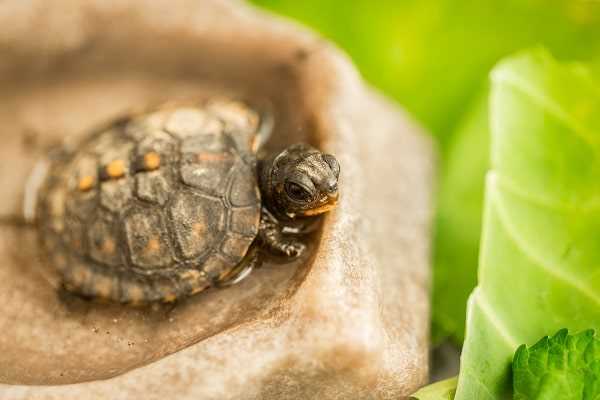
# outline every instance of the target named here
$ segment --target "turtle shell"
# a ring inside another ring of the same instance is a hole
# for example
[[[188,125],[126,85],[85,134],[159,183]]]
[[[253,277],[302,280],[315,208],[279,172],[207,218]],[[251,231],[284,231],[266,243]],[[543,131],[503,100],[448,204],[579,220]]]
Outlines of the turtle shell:
[[[86,296],[128,303],[140,303],[172,300],[199,292],[230,273],[244,258],[257,235],[261,206],[256,173],[255,149],[258,115],[241,103],[229,101],[214,101],[200,104],[163,106],[149,112],[124,118],[88,136],[72,151],[64,151],[51,162],[47,176],[39,192],[37,212],[41,245],[47,254],[50,265],[58,271],[67,289]]]

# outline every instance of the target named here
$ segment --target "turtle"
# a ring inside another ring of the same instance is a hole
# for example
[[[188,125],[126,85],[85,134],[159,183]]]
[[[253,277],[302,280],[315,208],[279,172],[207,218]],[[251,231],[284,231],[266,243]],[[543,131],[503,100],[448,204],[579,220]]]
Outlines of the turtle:
[[[301,255],[307,250],[306,236],[320,216],[334,208],[338,200],[338,180],[341,168],[335,157],[305,143],[298,143],[267,155],[262,148],[273,121],[268,114],[259,112],[243,101],[227,98],[214,98],[201,101],[166,103],[139,112],[131,113],[87,134],[73,146],[64,146],[50,157],[35,194],[34,208],[40,246],[64,289],[86,298],[129,304],[173,302],[211,288],[237,283],[260,263],[265,252],[292,259]]]

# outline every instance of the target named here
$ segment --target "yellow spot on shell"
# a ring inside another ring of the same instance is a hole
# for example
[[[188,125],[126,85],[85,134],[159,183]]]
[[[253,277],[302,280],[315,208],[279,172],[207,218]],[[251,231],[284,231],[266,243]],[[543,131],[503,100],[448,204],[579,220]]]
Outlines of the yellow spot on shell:
[[[175,294],[171,293],[169,293],[164,296],[163,301],[168,303],[176,300],[176,298]]]
[[[150,171],[155,170],[159,168],[161,163],[161,159],[159,154],[155,152],[150,152],[146,154],[145,154],[143,159],[143,163],[145,170]]]
[[[111,162],[106,166],[106,172],[109,177],[114,178],[119,178],[125,175],[125,162],[122,160],[115,160]]]
[[[75,267],[72,272],[72,283],[78,286],[82,285],[86,282],[89,277],[89,271],[84,267]]]
[[[128,295],[129,299],[132,304],[139,304],[143,301],[144,297],[144,292],[141,287],[140,287],[136,285],[132,285],[132,286],[128,288]]]
[[[101,247],[102,252],[106,253],[107,254],[113,254],[115,250],[116,246],[114,241],[111,239],[107,239],[102,242],[102,249]]]
[[[206,277],[202,272],[195,270],[189,270],[184,272],[180,274],[181,279],[189,285],[191,286],[190,294],[195,294],[205,289],[208,285]]]
[[[195,270],[187,270],[181,274],[181,278],[185,280],[192,280],[196,279],[200,276],[201,276],[200,272]]]
[[[104,298],[108,298],[111,292],[112,286],[111,280],[109,278],[105,277],[100,277],[95,280],[94,285],[94,289],[97,295]]]
[[[226,160],[232,157],[229,153],[210,153],[204,152],[206,153],[198,153],[197,156],[197,160],[200,162],[217,162]]]
[[[194,223],[192,227],[194,236],[198,237],[196,238],[201,238],[205,233],[206,229],[205,225],[200,223]]]
[[[86,175],[79,180],[78,185],[78,189],[83,192],[88,191],[93,187],[95,182],[95,178],[94,177],[90,175]]]
[[[160,250],[160,243],[158,239],[156,238],[150,238],[148,241],[145,249],[147,252],[154,253]]]

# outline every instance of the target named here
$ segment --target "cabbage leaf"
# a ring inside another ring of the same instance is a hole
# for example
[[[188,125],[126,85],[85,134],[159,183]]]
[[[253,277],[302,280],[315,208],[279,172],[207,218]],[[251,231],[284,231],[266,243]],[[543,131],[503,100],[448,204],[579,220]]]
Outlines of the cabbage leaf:
[[[466,338],[463,349],[456,400],[483,400],[508,399],[512,397],[510,368],[513,354],[520,344],[533,342],[564,327],[577,331],[600,326],[600,88],[590,71],[582,65],[568,65],[559,63],[543,50],[536,50],[509,58],[493,70],[490,104],[492,172],[488,172],[478,274],[478,286],[469,299]]]

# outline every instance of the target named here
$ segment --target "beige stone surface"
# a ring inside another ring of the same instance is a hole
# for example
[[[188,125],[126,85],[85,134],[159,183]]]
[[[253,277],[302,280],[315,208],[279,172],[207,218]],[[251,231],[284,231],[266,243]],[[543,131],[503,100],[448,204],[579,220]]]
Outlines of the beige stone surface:
[[[267,15],[235,1],[201,0],[58,0],[0,1],[0,343],[0,399],[397,399],[407,395],[427,380],[429,253],[433,157],[431,143],[399,109],[366,87],[347,59],[325,41],[289,23]],[[23,204],[24,182],[35,164],[51,147],[131,109],[167,99],[209,96],[214,93],[227,93],[273,109],[276,123],[270,150],[294,141],[308,141],[338,155],[342,168],[340,206],[327,218],[310,257],[288,265],[272,260],[237,286],[205,293],[171,307],[135,308],[91,303],[57,292],[48,282],[48,265],[37,249],[34,227],[14,224]]]

